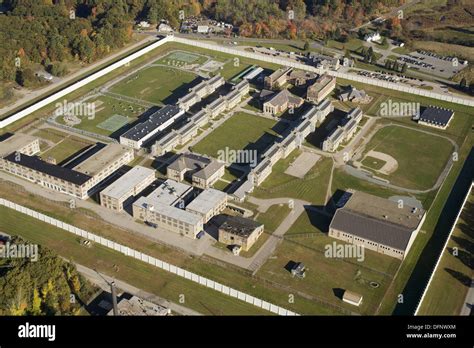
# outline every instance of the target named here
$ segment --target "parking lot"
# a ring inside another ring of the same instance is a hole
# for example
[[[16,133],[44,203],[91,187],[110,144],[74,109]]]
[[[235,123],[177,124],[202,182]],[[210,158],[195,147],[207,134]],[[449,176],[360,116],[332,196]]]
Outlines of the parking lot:
[[[416,69],[422,72],[429,73],[441,77],[449,79],[454,75],[467,66],[467,62],[452,56],[443,56],[430,52],[419,50],[406,55],[403,55],[399,57],[398,61],[408,63],[409,68]]]

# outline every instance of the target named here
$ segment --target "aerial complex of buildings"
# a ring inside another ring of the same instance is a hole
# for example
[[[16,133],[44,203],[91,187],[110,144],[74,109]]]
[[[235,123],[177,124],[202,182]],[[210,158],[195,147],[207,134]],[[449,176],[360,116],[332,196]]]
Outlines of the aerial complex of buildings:
[[[317,124],[321,124],[325,119],[334,109],[334,107],[328,98],[318,105],[313,105],[296,120],[294,127],[286,130],[282,137],[272,144],[262,153],[260,162],[253,168],[249,172],[246,180],[242,182],[240,186],[233,192],[232,197],[238,201],[243,201],[247,194],[251,193],[256,185],[258,186],[271,174],[273,165],[281,159],[288,157],[291,152],[302,145],[303,141],[309,134],[315,130]]]
[[[168,179],[162,183],[152,192],[149,195],[141,197],[133,203],[133,217],[139,220],[152,224],[169,231],[191,238],[196,238],[203,229],[204,225],[214,216],[224,210],[227,204],[227,193],[213,189],[206,189],[201,192],[196,191],[193,187],[187,184],[178,182]]]
[[[235,107],[250,90],[250,86],[248,80],[243,80],[232,87],[231,91],[225,95],[219,97],[196,113],[188,117],[188,122],[179,128],[171,131],[155,141],[151,148],[151,152],[155,155],[161,155],[172,150],[178,146],[183,145],[188,142],[197,134],[198,130],[207,124],[210,120],[215,119],[218,115]],[[210,85],[215,86],[221,86],[222,77],[214,78],[209,79],[214,81],[212,84],[204,81],[193,89],[192,95],[198,95],[195,89],[200,85],[199,90],[207,90]],[[187,101],[185,105],[181,106],[185,109],[180,108],[181,112],[198,102],[194,96],[191,101]],[[184,96],[181,100],[185,98]]]
[[[349,111],[349,112],[338,127],[334,128],[327,138],[323,141],[322,146],[323,151],[327,151],[332,152],[336,151],[340,145],[344,142],[349,140],[353,136],[357,129],[357,126],[360,122],[362,120],[363,114],[362,110],[358,107]]]
[[[400,206],[398,202],[382,198],[358,191],[356,191],[350,197],[343,207],[338,208],[331,222],[328,235],[334,238],[353,244],[361,245],[370,250],[400,259],[404,259],[411,247],[425,219],[425,210],[407,205]]]
[[[34,154],[39,152],[38,140],[30,136],[18,135],[14,135],[1,143],[2,149],[1,169],[10,173],[21,177],[44,187],[82,199],[87,199],[98,190],[98,184],[113,174],[121,167],[134,159],[134,154],[133,150],[122,146],[118,144],[109,144],[102,146],[104,144],[96,144],[95,147],[100,147],[96,152],[94,148],[86,150],[87,152],[91,151],[93,154],[72,167],[58,165],[47,162]]]

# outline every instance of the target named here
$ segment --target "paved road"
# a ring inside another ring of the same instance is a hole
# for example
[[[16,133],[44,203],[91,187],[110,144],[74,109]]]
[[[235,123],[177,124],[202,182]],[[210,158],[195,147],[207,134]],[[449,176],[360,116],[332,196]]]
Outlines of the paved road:
[[[49,93],[62,85],[66,85],[72,81],[76,79],[82,75],[92,71],[101,65],[113,60],[127,52],[132,51],[138,47],[149,41],[149,42],[158,40],[156,37],[148,36],[142,40],[132,45],[128,46],[124,49],[117,52],[113,54],[71,74],[63,78],[40,89],[32,91],[28,91],[24,96],[17,100],[13,103],[6,106],[0,109],[0,114],[2,116],[40,96],[45,95]]]
[[[202,315],[202,314],[178,304],[169,301],[158,296],[135,287],[125,282],[98,272],[98,271],[88,268],[79,264],[75,263],[77,270],[82,274],[90,281],[98,286],[105,291],[110,292],[110,286],[111,282],[115,282],[116,287],[126,292],[151,302],[172,310],[172,311],[181,315],[192,316]]]

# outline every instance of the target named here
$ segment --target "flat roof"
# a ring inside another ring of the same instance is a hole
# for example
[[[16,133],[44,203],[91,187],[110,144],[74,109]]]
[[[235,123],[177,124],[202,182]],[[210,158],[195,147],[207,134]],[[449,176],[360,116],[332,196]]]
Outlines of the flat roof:
[[[442,125],[447,125],[454,114],[454,111],[449,109],[441,108],[437,107],[429,106],[423,112],[420,117],[420,120],[425,121],[431,123]]]
[[[264,225],[256,221],[246,218],[238,216],[234,216],[226,215],[224,221],[219,228],[236,235],[244,237],[249,237],[253,233],[255,229]]]
[[[191,210],[205,215],[211,211],[215,208],[217,203],[219,203],[226,198],[227,194],[221,191],[214,189],[210,188],[205,190],[200,194],[192,201],[187,205],[186,210]]]
[[[168,217],[187,223],[191,225],[195,225],[202,222],[202,218],[198,215],[184,210],[179,208],[158,202],[153,202],[151,211],[157,212]],[[146,209],[150,209],[150,203],[147,199],[147,197],[140,197],[134,204],[134,205],[142,207]]]
[[[161,146],[165,146],[177,139],[180,135],[177,132],[173,131],[170,132],[161,138],[156,141],[157,144]]]
[[[153,191],[147,196],[141,198],[145,198],[146,202],[147,203],[152,205],[163,204],[170,206],[177,204],[182,198],[192,191],[192,186],[169,179],[160,185]]]
[[[155,175],[155,171],[149,168],[144,167],[140,166],[135,166],[125,174],[102,191],[101,193],[108,196],[116,199],[120,199],[132,189],[144,181],[149,177]]]
[[[120,136],[134,141],[139,141],[155,130],[163,124],[174,117],[178,116],[179,114],[183,114],[183,112],[178,106],[174,105],[165,105],[164,107],[149,116],[147,120],[136,125],[132,128]]]
[[[6,139],[0,142],[0,157],[4,157],[14,152],[15,152],[37,140],[38,138],[30,135],[24,134],[15,133]]]
[[[28,168],[77,185],[82,185],[92,178],[90,176],[74,170],[62,167],[57,165],[51,164],[42,160],[36,156],[30,156],[23,154],[17,156],[15,152],[5,157],[6,160],[20,165]]]
[[[110,166],[117,158],[128,152],[133,150],[126,148],[119,144],[111,143],[113,144],[109,144],[76,166],[73,169],[79,172],[92,176],[96,175],[106,167]]]

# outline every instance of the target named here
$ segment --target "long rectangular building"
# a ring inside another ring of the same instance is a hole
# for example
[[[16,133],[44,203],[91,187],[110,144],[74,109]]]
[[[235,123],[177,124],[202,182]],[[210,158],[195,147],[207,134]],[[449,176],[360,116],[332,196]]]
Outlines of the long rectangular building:
[[[149,116],[147,120],[136,125],[125,133],[120,136],[120,144],[136,149],[140,149],[146,141],[159,132],[165,129],[175,122],[178,118],[184,114],[185,111],[174,105],[167,105],[156,112]]]
[[[130,198],[137,195],[141,192],[155,180],[155,170],[140,166],[135,166],[129,171],[105,189],[100,192],[100,204],[103,206],[116,211],[122,211],[124,202]]]
[[[345,205],[337,210],[331,222],[328,235],[334,238],[339,239],[352,244],[361,245],[368,249],[400,259],[404,259],[411,247],[422,225],[425,218],[425,212],[422,208],[411,207],[405,204],[401,205],[397,202],[357,191],[351,195],[349,199]]]
[[[36,156],[31,156],[14,152],[2,159],[3,163],[2,169],[10,173],[24,178],[44,187],[82,199],[86,199],[95,192],[97,185],[112,174],[122,166],[133,160],[134,156],[133,150],[125,148],[117,144],[109,144],[93,155],[80,163],[73,168],[68,168],[46,162]]]

